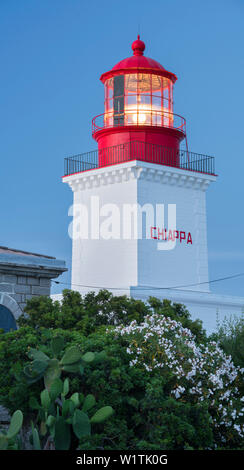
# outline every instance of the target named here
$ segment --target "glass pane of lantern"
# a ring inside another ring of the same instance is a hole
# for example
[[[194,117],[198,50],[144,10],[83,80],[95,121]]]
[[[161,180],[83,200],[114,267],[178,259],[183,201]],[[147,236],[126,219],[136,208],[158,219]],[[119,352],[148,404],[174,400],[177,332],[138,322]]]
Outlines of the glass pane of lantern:
[[[161,77],[157,75],[152,75],[152,93],[155,94],[155,92],[160,92],[161,95],[162,83],[162,77]]]
[[[125,93],[128,94],[133,93],[137,93],[137,74],[127,74],[129,75],[125,75]]]
[[[137,90],[138,93],[151,93],[151,75],[149,74],[137,74],[138,87]]]
[[[157,111],[161,111],[162,105],[161,94],[160,96],[154,95],[152,97],[152,109]]]
[[[106,80],[105,85],[105,112],[112,112],[113,110],[113,78]]]
[[[124,125],[124,75],[114,76],[114,125]]]

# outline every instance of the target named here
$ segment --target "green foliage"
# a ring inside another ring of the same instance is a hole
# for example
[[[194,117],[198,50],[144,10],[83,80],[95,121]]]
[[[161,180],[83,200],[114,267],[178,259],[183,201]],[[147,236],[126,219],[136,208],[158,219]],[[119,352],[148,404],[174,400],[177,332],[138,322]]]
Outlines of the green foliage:
[[[84,436],[90,436],[91,432],[91,423],[87,414],[83,411],[79,410],[75,410],[75,411],[72,422],[73,430],[78,439],[82,438]]]
[[[56,450],[70,450],[72,445],[77,447],[80,439],[86,436],[91,436],[91,424],[103,423],[106,420],[113,414],[113,409],[109,406],[97,410],[90,419],[88,412],[96,406],[96,401],[94,396],[90,394],[85,397],[77,392],[69,396],[70,385],[68,377],[63,381],[57,378],[52,384],[50,392],[45,388],[40,395],[40,403],[36,400],[30,400],[30,407],[37,411],[36,422],[39,427],[39,431],[32,423],[32,429],[33,445],[36,450],[43,448],[52,441]]]
[[[214,339],[218,342],[220,346],[227,355],[231,357],[235,365],[244,368],[244,317],[243,315],[240,317],[234,316],[227,318],[220,324],[219,324],[217,333],[213,335]],[[242,380],[239,386],[242,394],[244,397],[244,382]]]
[[[71,442],[70,426],[69,426],[64,417],[60,416],[61,417],[58,417],[54,425],[54,437],[55,449],[58,450],[69,450]]]
[[[77,372],[81,374],[83,373],[83,364],[94,361],[95,357],[94,353],[88,351],[84,356],[78,346],[79,345],[73,345],[65,350],[64,354],[62,354],[64,343],[62,336],[55,336],[51,339],[50,346],[51,353],[54,357],[50,357],[39,350],[31,348],[28,355],[32,362],[27,364],[23,369],[23,373],[28,384],[31,384],[38,381],[43,377],[45,386],[49,391],[56,379],[59,379],[63,371],[68,372],[75,373]]]
[[[103,422],[111,416],[112,416],[113,412],[113,410],[111,406],[106,406],[97,411],[91,419],[91,423],[98,424],[102,423]]]
[[[19,449],[20,445],[20,442],[17,437],[22,427],[23,421],[23,415],[21,411],[17,409],[12,416],[8,430],[4,433],[0,433],[0,450],[11,450],[9,449],[15,450]]]
[[[30,396],[37,396],[41,389],[39,385],[35,385],[30,389],[28,384],[20,377],[20,373],[22,377],[23,366],[26,362],[28,347],[34,347],[38,345],[39,334],[32,327],[26,327],[16,331],[3,334],[0,334],[0,375],[1,379],[0,390],[0,404],[3,405],[9,409],[10,413],[13,413],[17,408],[21,409],[24,413],[28,410],[28,403]]]
[[[93,395],[89,394],[88,394],[85,399],[82,407],[82,410],[85,412],[91,409],[95,404],[96,403],[95,398]]]
[[[61,379],[61,374],[67,374],[67,366],[75,366],[80,377],[85,368],[80,369],[83,363],[85,367],[93,362],[99,363],[103,357],[87,351],[84,355],[77,343],[65,348],[65,338],[56,332],[48,334],[46,330],[42,330],[40,336],[46,339],[46,344],[39,345],[39,349],[27,347],[27,355],[32,361],[23,365],[23,372],[19,371],[16,377],[20,383],[29,384],[29,391],[35,382],[42,382],[44,378],[45,389],[40,392],[40,403],[35,396],[29,394],[29,407],[31,411],[31,416],[35,422],[35,426],[32,422],[32,441],[34,449],[39,450],[43,448],[47,448],[50,443],[58,450],[69,450],[71,446],[78,445],[79,439],[91,434],[91,421],[89,416],[90,410],[96,406],[96,399],[91,393],[86,396],[76,391],[70,391],[70,382],[68,378]],[[18,434],[23,421],[22,412],[18,411],[13,415],[8,433],[0,435],[0,446],[4,449],[13,445],[12,440]],[[94,422],[102,422],[110,417],[113,411],[111,407],[111,413],[98,409],[95,411],[100,413],[100,420],[96,421],[96,413],[92,418]]]
[[[236,366],[244,367],[244,316],[238,317],[233,317],[226,318],[223,323],[218,326],[217,334],[214,335],[219,344],[226,354],[231,356]]]
[[[71,330],[76,329],[86,335],[95,331],[99,326],[111,324],[117,322],[125,321],[128,323],[134,319],[141,320],[148,311],[148,307],[143,302],[132,299],[128,299],[126,296],[116,297],[104,289],[97,294],[93,292],[87,294],[84,298],[77,292],[63,290],[63,301],[61,305],[59,302],[54,302],[49,298],[45,297],[33,298],[28,301],[25,310],[25,314],[18,319],[19,326],[30,326],[34,328],[58,328]]]
[[[53,338],[62,337],[65,350],[74,344],[81,346],[84,340],[82,336],[75,331],[71,332],[64,330],[35,329],[29,326],[24,326],[15,331],[3,334],[0,334],[0,374],[1,378],[0,387],[0,404],[5,406],[12,414],[18,408],[22,410],[25,416],[29,411],[29,401],[30,397],[38,397],[43,387],[42,381],[42,377],[50,372],[50,381],[52,382],[53,378],[52,374],[55,370],[46,370],[46,364],[51,359],[55,359],[53,356],[54,352],[51,347],[51,342]],[[27,361],[28,357],[33,360],[29,363],[27,368]],[[34,369],[30,371],[30,367],[34,364]],[[65,365],[63,368],[65,374]],[[43,364],[43,369],[40,368]],[[38,371],[40,373],[38,378]]]
[[[95,333],[87,339],[87,348],[95,350],[104,347],[108,359],[93,368],[86,369],[85,374],[86,385],[93,395],[99,397],[99,405],[103,408],[109,399],[110,404],[116,412],[104,425],[102,433],[92,436],[87,442],[81,441],[80,448],[86,449],[89,441],[89,449],[94,449],[101,444],[102,437],[104,448],[109,449],[127,450],[128,448],[135,449],[141,449],[142,442],[145,449],[184,449],[188,446],[198,449],[210,447],[213,443],[213,436],[211,426],[210,417],[207,406],[192,403],[180,402],[168,395],[174,378],[169,374],[162,376],[159,371],[148,372],[138,368],[130,368],[129,359],[123,344],[123,338],[119,338],[115,341],[110,335],[105,336],[101,333]]]
[[[19,432],[22,426],[23,422],[23,415],[21,411],[20,410],[16,410],[11,419],[10,425],[7,433],[7,437],[10,439],[11,439],[16,436]]]
[[[123,297],[116,297],[106,291],[101,291],[97,294],[91,293],[82,298],[78,292],[64,291],[64,299],[62,305],[45,297],[28,300],[25,315],[20,318],[20,329],[14,332],[0,335],[0,373],[2,380],[0,387],[0,402],[13,411],[17,407],[26,411],[27,420],[33,420],[33,439],[36,448],[48,448],[50,441],[59,448],[99,449],[143,449],[150,450],[184,449],[233,448],[244,449],[243,440],[234,438],[230,431],[226,438],[226,442],[220,442],[213,431],[213,419],[216,419],[210,399],[198,404],[191,395],[177,399],[171,395],[172,386],[178,385],[175,373],[161,369],[148,371],[138,366],[130,367],[130,357],[127,352],[128,343],[124,337],[115,337],[109,333],[119,324],[128,325],[134,320],[140,325],[148,314],[158,314],[176,321],[193,333],[197,345],[210,345],[200,320],[192,321],[188,311],[182,305],[150,298],[147,303]],[[242,366],[240,324],[235,332],[239,340],[230,346],[224,334],[221,347],[228,353],[233,355],[235,363]],[[107,408],[107,417],[102,426],[96,419],[96,413]],[[183,347],[179,352],[179,360],[187,361],[186,351]],[[35,350],[30,363],[26,364],[27,358],[31,350]],[[44,375],[46,375],[46,393],[42,394]],[[110,414],[110,407],[117,412]],[[210,366],[207,375],[213,373]],[[25,379],[22,378],[25,367]]]
[[[196,336],[198,341],[206,341],[206,333],[202,328],[202,324],[200,320],[191,321],[189,313],[185,307],[180,304],[173,304],[167,300],[161,300],[154,298],[150,298],[147,304],[139,300],[122,296],[114,296],[109,292],[105,290],[101,290],[98,294],[91,292],[83,297],[77,292],[64,290],[62,304],[53,301],[49,298],[45,297],[33,298],[28,301],[25,310],[25,314],[20,317],[18,321],[20,326],[30,326],[36,329],[41,327],[68,330],[76,330],[87,336],[103,326],[123,324],[128,325],[133,321],[142,322],[145,316],[151,313],[158,313],[181,322],[184,328],[189,328]]]
[[[34,450],[41,450],[41,445],[39,435],[37,430],[32,424],[32,437]]]

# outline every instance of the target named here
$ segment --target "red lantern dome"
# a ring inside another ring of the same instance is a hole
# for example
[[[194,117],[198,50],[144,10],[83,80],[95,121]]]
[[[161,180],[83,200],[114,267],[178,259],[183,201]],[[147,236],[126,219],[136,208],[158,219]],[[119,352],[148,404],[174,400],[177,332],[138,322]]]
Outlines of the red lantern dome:
[[[138,34],[138,39],[132,43],[133,56],[122,60],[115,65],[112,70],[103,74],[100,79],[105,84],[105,80],[109,77],[118,75],[122,73],[128,73],[127,69],[130,69],[130,72],[132,72],[132,68],[136,74],[139,70],[148,73],[153,73],[153,71],[158,75],[164,76],[167,78],[171,79],[173,83],[177,80],[176,75],[168,71],[158,62],[153,59],[144,56],[143,53],[146,47],[144,42],[140,40],[140,36]]]
[[[111,163],[110,152],[104,150],[122,144],[127,144],[131,142],[154,144],[173,150],[173,165],[177,164],[180,142],[185,136],[185,119],[173,113],[173,85],[177,79],[176,75],[166,70],[160,63],[143,55],[145,48],[144,42],[139,37],[132,44],[133,56],[119,62],[109,71],[103,74],[100,79],[105,86],[105,112],[93,119],[93,137],[98,142],[99,154],[99,162],[101,166],[122,161],[120,157]],[[165,164],[163,157],[159,163]],[[150,162],[150,153],[146,159]]]

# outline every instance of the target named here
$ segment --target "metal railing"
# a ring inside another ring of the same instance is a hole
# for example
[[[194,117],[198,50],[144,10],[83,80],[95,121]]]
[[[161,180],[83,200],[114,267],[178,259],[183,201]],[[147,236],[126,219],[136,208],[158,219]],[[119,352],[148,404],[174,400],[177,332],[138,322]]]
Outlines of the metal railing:
[[[186,123],[185,119],[181,116],[164,110],[160,111],[152,109],[141,109],[138,107],[134,109],[130,108],[119,113],[114,111],[101,114],[93,118],[92,123],[92,134],[94,134],[98,131],[103,130],[109,128],[129,126],[143,126],[162,127],[171,128],[179,131],[185,134],[186,132]]]
[[[64,176],[70,175],[94,169],[135,160],[140,161],[163,165],[210,175],[215,175],[215,164],[214,157],[195,153],[184,150],[177,150],[159,145],[144,142],[132,141],[127,143],[89,152],[88,153],[80,154],[65,158]]]

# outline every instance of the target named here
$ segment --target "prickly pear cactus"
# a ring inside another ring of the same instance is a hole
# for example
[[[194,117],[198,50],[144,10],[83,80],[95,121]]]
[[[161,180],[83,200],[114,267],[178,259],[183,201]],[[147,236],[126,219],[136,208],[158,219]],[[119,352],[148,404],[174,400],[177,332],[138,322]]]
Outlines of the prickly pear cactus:
[[[103,422],[110,417],[111,417],[114,411],[112,407],[110,406],[106,406],[100,409],[92,416],[91,421],[92,424],[102,423]]]
[[[64,341],[63,337],[57,336],[52,339],[50,345],[51,357],[48,356],[39,349],[30,348],[28,355],[32,362],[26,365],[23,370],[23,373],[27,382],[31,384],[43,378],[44,380],[45,387],[50,391],[53,382],[61,377],[62,372],[83,374],[84,366],[85,365],[94,361],[96,356],[93,352],[88,352],[84,354],[80,351],[79,347],[75,345],[70,347],[62,354],[64,347]]]
[[[20,431],[22,427],[23,421],[23,415],[21,411],[17,410],[12,416],[9,428],[6,434],[0,434],[0,450],[5,450],[11,447],[11,444],[13,448],[17,448],[17,445],[12,441],[16,438]]]

